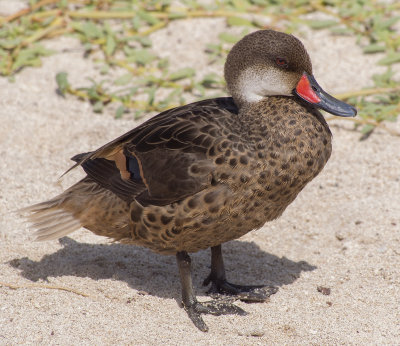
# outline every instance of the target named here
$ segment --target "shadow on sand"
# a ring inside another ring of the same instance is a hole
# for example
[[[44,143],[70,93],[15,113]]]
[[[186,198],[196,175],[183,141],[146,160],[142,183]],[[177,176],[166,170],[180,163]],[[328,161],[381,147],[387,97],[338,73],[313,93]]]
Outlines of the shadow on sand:
[[[139,247],[114,243],[108,244],[90,244],[78,242],[68,237],[58,239],[63,248],[54,253],[43,256],[40,261],[33,261],[27,257],[11,260],[9,264],[21,271],[22,276],[32,281],[46,280],[50,277],[73,276],[90,278],[94,280],[107,279],[124,281],[132,288],[161,297],[177,298],[180,294],[180,286],[177,267],[174,256],[164,256],[153,253],[147,249]],[[278,287],[293,283],[300,275],[302,271],[311,271],[317,268],[303,261],[295,262],[284,257],[280,258],[274,255],[261,250],[258,245],[252,242],[238,241],[232,241],[223,245],[224,257],[228,280],[234,283],[243,284],[261,284]],[[205,292],[207,288],[200,288],[203,280],[209,273],[210,263],[210,255],[209,250],[192,254],[193,278],[196,291],[200,295]]]

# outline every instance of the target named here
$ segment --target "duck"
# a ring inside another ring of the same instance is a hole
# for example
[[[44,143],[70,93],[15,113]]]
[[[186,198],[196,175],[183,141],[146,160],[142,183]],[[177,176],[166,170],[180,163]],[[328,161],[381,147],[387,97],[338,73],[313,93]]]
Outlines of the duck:
[[[269,287],[233,284],[227,281],[223,259],[221,244],[236,239],[253,230],[261,228],[264,224],[279,217],[305,186],[320,173],[330,157],[332,149],[331,132],[319,109],[341,117],[353,117],[358,113],[353,106],[336,99],[324,91],[313,76],[311,60],[303,44],[295,36],[273,30],[265,29],[248,34],[235,44],[227,55],[224,72],[227,88],[231,96],[204,100],[164,111],[119,137],[93,151],[79,154],[71,159],[76,163],[70,168],[81,167],[87,175],[56,197],[24,209],[38,240],[50,240],[60,238],[83,227],[96,234],[123,243],[146,247],[159,254],[176,256],[182,292],[182,305],[195,326],[202,331],[209,331],[201,315],[243,314],[247,313],[230,300],[216,298],[207,302],[198,302],[193,287],[190,253],[211,248],[211,270],[203,285],[212,285],[209,292],[251,302],[264,302],[278,289]]]

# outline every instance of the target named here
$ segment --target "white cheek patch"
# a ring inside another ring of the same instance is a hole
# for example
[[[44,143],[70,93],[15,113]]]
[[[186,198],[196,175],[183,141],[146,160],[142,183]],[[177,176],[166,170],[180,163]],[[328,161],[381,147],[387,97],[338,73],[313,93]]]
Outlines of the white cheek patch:
[[[261,70],[254,68],[248,68],[240,74],[238,82],[238,90],[244,100],[249,103],[256,102],[267,96],[279,95],[286,96],[292,96],[292,85],[287,85],[286,81],[288,80],[287,75],[288,72],[273,68]]]

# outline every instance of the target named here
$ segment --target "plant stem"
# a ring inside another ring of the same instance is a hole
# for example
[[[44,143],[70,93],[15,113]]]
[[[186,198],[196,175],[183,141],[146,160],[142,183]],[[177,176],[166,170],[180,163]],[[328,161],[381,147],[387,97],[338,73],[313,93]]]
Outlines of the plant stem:
[[[349,118],[340,118],[340,119],[336,117],[329,117],[325,119],[328,121],[337,120],[341,120],[350,121],[358,124],[365,125],[371,125],[375,127],[378,127],[386,131],[392,135],[396,136],[400,136],[400,133],[396,131],[389,128],[380,122],[368,120],[367,119]]]
[[[333,95],[337,98],[342,100],[347,99],[351,97],[362,96],[367,96],[377,94],[391,93],[392,92],[400,91],[400,85],[399,87],[389,88],[380,88],[364,89],[356,91],[352,91],[344,93]]]
[[[61,28],[64,24],[62,18],[58,17],[54,19],[54,21],[48,27],[42,30],[37,31],[35,34],[27,38],[22,42],[22,46],[26,46],[36,41],[37,41],[46,36],[52,32]]]
[[[36,10],[43,6],[59,2],[59,0],[42,0],[40,1],[34,5],[28,8],[23,9],[5,18],[4,19],[4,23],[10,22],[12,21]]]
[[[8,287],[12,289],[25,288],[39,288],[52,289],[61,290],[73,293],[85,297],[89,297],[89,295],[85,293],[83,293],[73,289],[60,286],[52,285],[32,284],[21,285],[17,284],[11,284],[3,282],[0,282],[0,286]]]

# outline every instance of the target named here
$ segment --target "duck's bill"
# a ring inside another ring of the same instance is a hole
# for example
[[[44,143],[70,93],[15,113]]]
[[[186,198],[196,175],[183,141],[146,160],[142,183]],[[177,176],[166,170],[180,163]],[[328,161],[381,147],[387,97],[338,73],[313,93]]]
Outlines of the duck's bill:
[[[328,112],[334,115],[345,117],[352,117],[356,116],[357,112],[356,108],[335,98],[324,91],[319,85],[313,76],[306,73],[305,72],[294,90],[294,94],[295,94],[307,102],[312,104],[319,108]]]

